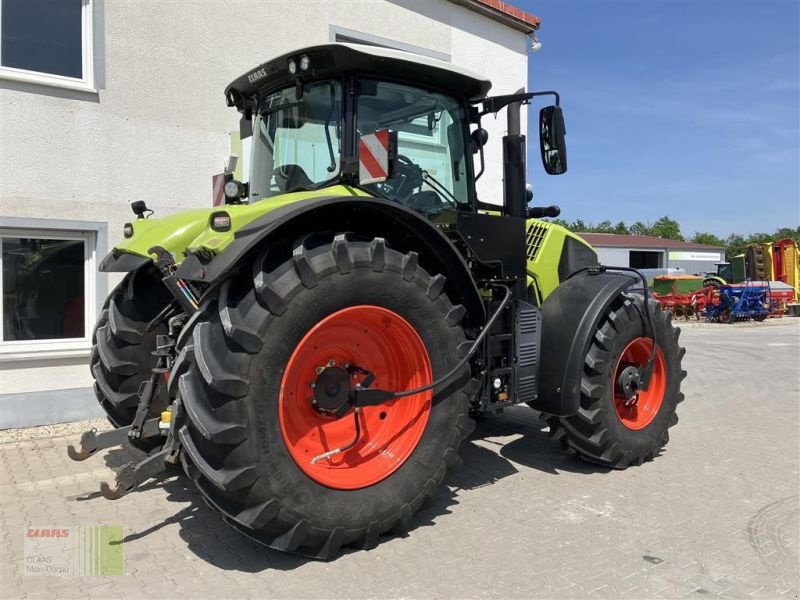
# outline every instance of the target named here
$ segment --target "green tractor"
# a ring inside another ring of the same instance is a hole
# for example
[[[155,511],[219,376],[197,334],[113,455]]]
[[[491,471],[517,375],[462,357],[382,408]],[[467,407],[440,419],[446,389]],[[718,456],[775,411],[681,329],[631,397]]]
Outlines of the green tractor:
[[[115,486],[101,485],[104,496],[116,499],[171,464],[181,464],[209,504],[232,526],[269,547],[324,559],[334,558],[343,546],[373,547],[382,535],[410,528],[413,515],[460,462],[459,446],[475,427],[473,418],[527,402],[546,421],[554,438],[567,450],[605,467],[624,468],[652,459],[667,442],[681,393],[683,351],[669,319],[647,295],[646,282],[634,270],[600,266],[595,251],[575,234],[540,218],[558,216],[558,207],[530,207],[526,182],[526,141],[520,130],[520,108],[541,95],[556,99],[538,115],[543,168],[551,175],[566,172],[565,130],[558,94],[549,91],[489,97],[490,81],[446,63],[398,51],[346,44],[327,44],[303,49],[268,61],[235,80],[225,91],[227,103],[241,112],[241,137],[252,139],[248,182],[227,178],[224,205],[155,219],[142,201],[132,204],[138,218],[125,225],[124,238],[101,263],[101,271],[127,273],[108,299],[96,329],[92,366],[98,398],[117,430],[86,433],[70,454],[77,461],[125,440],[149,451],[148,457],[119,471]],[[503,205],[478,199],[475,185],[484,170],[484,116],[506,109],[508,126],[503,141]]]

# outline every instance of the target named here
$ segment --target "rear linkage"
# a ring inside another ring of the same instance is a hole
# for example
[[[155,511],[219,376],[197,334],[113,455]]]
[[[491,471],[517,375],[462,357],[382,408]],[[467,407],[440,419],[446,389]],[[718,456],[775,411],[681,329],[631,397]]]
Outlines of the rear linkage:
[[[159,417],[148,418],[152,401],[158,394],[161,383],[168,377],[176,357],[176,338],[188,319],[187,313],[196,311],[199,305],[193,290],[184,282],[175,278],[172,273],[174,262],[170,254],[159,246],[150,250],[158,255],[156,264],[164,274],[164,282],[176,298],[179,305],[187,310],[168,319],[168,335],[157,335],[156,348],[152,353],[158,360],[152,370],[149,380],[143,383],[139,391],[139,404],[131,425],[99,433],[95,428],[82,433],[79,449],[70,444],[67,449],[68,456],[75,461],[85,461],[99,450],[122,445],[126,442],[136,442],[163,439],[163,443],[157,445],[158,449],[142,460],[129,462],[117,473],[114,487],[105,482],[101,482],[100,489],[103,496],[110,500],[118,499],[167,468],[180,463],[180,443],[178,439],[176,423],[180,423],[182,416],[182,408],[179,400],[174,401]]]
[[[129,426],[99,433],[94,429],[84,432],[78,449],[71,445],[66,449],[71,460],[82,461],[96,454],[98,450],[119,446],[126,442],[136,442],[161,438],[164,440],[159,449],[140,461],[132,461],[125,465],[117,474],[115,483],[113,487],[106,482],[101,483],[100,488],[102,495],[109,500],[116,500],[131,491],[152,477],[165,470],[170,465],[178,464],[180,447],[177,439],[174,423],[180,420],[180,402],[175,402],[158,417],[147,418],[153,399],[157,396],[161,382],[168,373],[175,359],[175,338],[185,322],[186,315],[182,314],[171,318],[169,322],[169,335],[157,335],[156,349],[152,354],[157,357],[157,364],[152,370],[150,379],[143,384],[139,393],[140,400],[133,422]]]

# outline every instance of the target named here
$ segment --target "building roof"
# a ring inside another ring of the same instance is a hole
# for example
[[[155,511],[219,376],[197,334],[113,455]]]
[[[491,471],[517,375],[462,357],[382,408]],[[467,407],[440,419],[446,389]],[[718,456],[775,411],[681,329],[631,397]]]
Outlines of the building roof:
[[[508,3],[501,0],[448,0],[454,3],[465,7],[520,31],[528,33],[539,28],[541,22],[540,18],[530,13],[524,11]]]
[[[695,243],[650,236],[632,235],[624,235],[605,233],[579,233],[579,235],[591,245],[597,247],[637,248],[670,249],[703,250],[720,250],[723,248]]]

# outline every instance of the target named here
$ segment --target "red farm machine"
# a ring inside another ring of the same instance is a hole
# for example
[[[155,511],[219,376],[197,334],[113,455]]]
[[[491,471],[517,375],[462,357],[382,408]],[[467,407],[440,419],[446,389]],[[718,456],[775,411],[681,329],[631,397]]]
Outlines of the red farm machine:
[[[719,263],[716,274],[710,274],[705,277],[685,275],[660,276],[655,278],[653,295],[662,307],[676,316],[687,319],[704,317],[710,321],[726,323],[747,320],[763,321],[770,316],[782,316],[795,304],[798,298],[800,275],[797,243],[789,239],[783,239],[773,243],[749,244],[744,254],[733,257],[731,263]]]

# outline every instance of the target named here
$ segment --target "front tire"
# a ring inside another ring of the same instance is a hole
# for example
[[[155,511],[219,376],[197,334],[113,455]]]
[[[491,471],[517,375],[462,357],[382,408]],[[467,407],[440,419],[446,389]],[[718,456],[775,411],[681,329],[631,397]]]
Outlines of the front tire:
[[[157,359],[151,354],[155,348],[157,335],[166,333],[166,323],[160,323],[147,332],[148,325],[173,299],[161,281],[156,268],[148,265],[128,274],[108,297],[96,325],[92,338],[93,345],[90,362],[96,398],[115,427],[124,427],[132,423],[139,400],[138,392],[141,385],[149,378]],[[158,395],[151,404],[150,416],[156,416],[169,404],[165,385],[160,385]]]
[[[661,310],[657,302],[652,300],[648,303],[656,333],[657,347],[653,374],[647,391],[641,391],[634,402],[627,398],[618,384],[627,367],[639,368],[647,362],[652,346],[644,313],[645,302],[642,296],[630,294],[615,301],[601,320],[585,358],[581,386],[580,408],[576,415],[564,418],[551,417],[547,420],[551,434],[567,450],[589,461],[613,468],[624,468],[653,459],[669,439],[668,429],[678,422],[676,405],[684,399],[679,386],[687,373],[680,368],[685,350],[677,344],[680,330],[672,326],[670,314]]]
[[[469,401],[460,384],[362,409],[361,438],[355,447],[312,464],[311,459],[354,439],[355,425],[352,409],[340,419],[317,411],[312,405],[314,378],[328,366],[356,365],[375,374],[374,387],[399,391],[423,385],[450,370],[458,360],[458,349],[466,341],[459,323],[465,312],[461,305],[454,306],[443,292],[444,276],[432,276],[418,265],[416,253],[402,254],[387,247],[381,238],[368,242],[348,241],[343,235],[311,250],[301,246],[282,264],[267,253],[255,261],[252,278],[239,277],[223,284],[218,300],[205,306],[205,321],[197,324],[180,353],[177,392],[186,410],[187,422],[179,431],[187,459],[184,466],[210,504],[240,531],[273,548],[330,560],[343,545],[375,546],[381,533],[408,528],[412,514],[435,492],[449,468],[459,464],[458,447],[473,425],[467,414]],[[366,377],[362,372],[352,374],[360,382]]]

